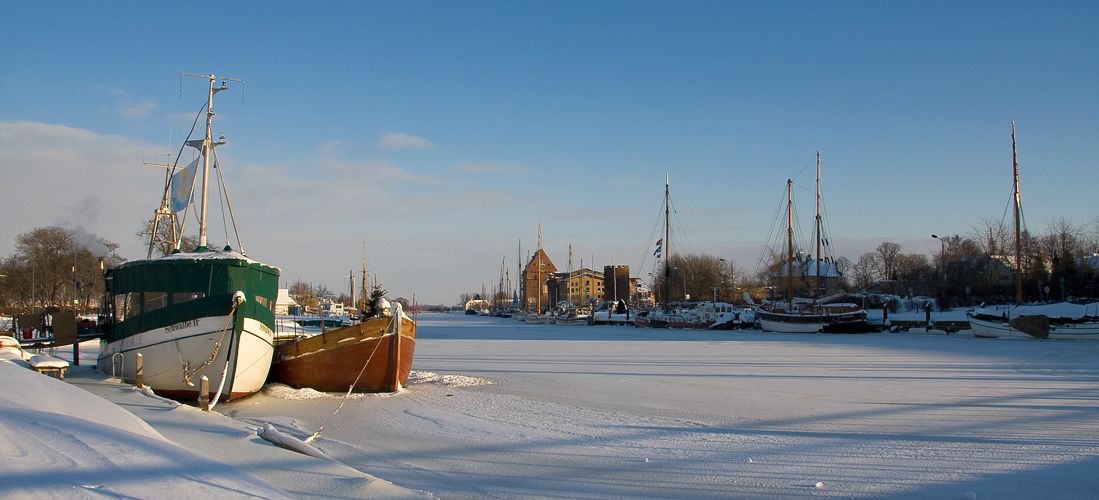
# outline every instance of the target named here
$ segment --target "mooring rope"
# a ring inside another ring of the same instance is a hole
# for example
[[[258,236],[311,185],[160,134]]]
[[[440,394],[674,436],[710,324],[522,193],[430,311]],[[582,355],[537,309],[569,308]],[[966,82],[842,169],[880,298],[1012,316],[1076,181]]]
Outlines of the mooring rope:
[[[188,379],[196,373],[213,362],[217,355],[223,342],[225,335],[231,324],[235,318],[235,312],[240,301],[234,296],[233,306],[227,318],[218,341],[210,358],[200,366],[188,372],[186,368],[188,363],[184,363],[184,381],[192,388],[195,384]],[[179,351],[178,342],[177,345],[177,352]],[[180,353],[181,362],[183,361]]]
[[[395,334],[398,335],[401,333],[394,328],[397,325],[397,317],[395,314],[387,329],[392,327],[395,331],[378,336],[378,341],[375,346],[374,349],[363,366],[355,380],[351,385],[332,415],[320,426],[316,432],[303,442],[309,443],[316,439],[325,427],[342,407],[349,397],[355,386],[365,371],[375,353],[382,343],[382,339]],[[391,353],[391,355],[399,355],[399,353]],[[401,311],[397,311],[397,314],[401,314]]]

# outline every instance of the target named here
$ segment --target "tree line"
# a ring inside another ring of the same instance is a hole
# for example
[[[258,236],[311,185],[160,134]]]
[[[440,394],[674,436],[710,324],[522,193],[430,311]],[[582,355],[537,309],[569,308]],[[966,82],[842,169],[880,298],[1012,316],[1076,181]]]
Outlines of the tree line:
[[[935,297],[944,308],[982,302],[1007,303],[1014,299],[1015,237],[1014,225],[985,218],[966,235],[934,236],[940,243],[940,251],[930,256],[920,253],[906,253],[899,243],[885,241],[853,262],[844,256],[831,261],[839,273],[838,287],[841,292],[858,292],[870,289],[881,293]],[[1050,222],[1044,232],[1036,233],[1025,229],[1020,232],[1020,259],[1024,302],[1099,299],[1099,216],[1082,224],[1062,217]],[[787,259],[786,252],[770,251],[753,276],[745,273],[732,262],[709,254],[674,255],[651,275],[651,287],[658,303],[682,301],[712,300],[716,294],[719,301],[739,302],[746,292],[755,300],[772,297]],[[799,276],[796,296],[809,297],[809,276]]]
[[[0,307],[6,315],[46,308],[75,309],[83,313],[96,312],[104,294],[103,270],[125,262],[116,253],[119,245],[82,230],[52,226],[36,228],[16,236],[15,253],[0,260]]]

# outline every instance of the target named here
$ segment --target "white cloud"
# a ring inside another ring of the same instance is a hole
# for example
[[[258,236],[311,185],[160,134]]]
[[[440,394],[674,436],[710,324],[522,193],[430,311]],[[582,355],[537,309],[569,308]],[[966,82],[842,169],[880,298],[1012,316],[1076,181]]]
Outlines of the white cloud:
[[[132,102],[131,98],[125,90],[118,88],[101,85],[96,85],[94,90],[118,97],[118,102],[114,107],[114,111],[126,119],[134,119],[143,118],[149,116],[151,112],[157,108],[157,104],[151,100],[147,99],[137,103]]]
[[[5,224],[0,225],[0,256],[12,252],[16,235],[38,227],[57,225],[64,227],[81,227],[122,246],[120,253],[129,259],[140,255],[141,243],[134,236],[144,219],[149,218],[158,203],[162,190],[163,169],[141,165],[141,158],[154,158],[161,148],[130,138],[100,134],[67,126],[28,122],[0,122],[0,179],[0,213],[5,214]]]
[[[115,108],[120,115],[128,119],[133,119],[142,118],[147,116],[158,107],[153,101],[146,100],[134,105],[129,105],[128,101],[125,101]]]
[[[525,167],[513,162],[505,162],[501,163],[491,162],[483,162],[481,163],[463,163],[455,167],[455,171],[462,174],[523,174],[530,173],[531,169]]]
[[[399,133],[387,133],[381,135],[378,142],[378,147],[382,149],[435,149],[437,146],[426,138]]]

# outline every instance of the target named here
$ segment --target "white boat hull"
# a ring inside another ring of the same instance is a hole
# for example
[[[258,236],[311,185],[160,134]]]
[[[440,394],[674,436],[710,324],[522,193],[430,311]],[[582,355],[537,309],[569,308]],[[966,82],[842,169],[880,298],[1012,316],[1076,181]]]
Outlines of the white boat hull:
[[[265,384],[271,364],[273,350],[271,329],[251,318],[243,318],[243,331],[236,335],[229,315],[202,318],[144,332],[110,343],[102,343],[97,363],[98,369],[108,375],[117,376],[130,383],[136,379],[136,355],[141,353],[143,361],[143,383],[155,392],[172,397],[198,397],[200,377],[205,376],[209,379],[211,393],[216,393],[221,386],[221,397],[229,399],[255,393]]]
[[[971,315],[967,315],[970,325],[970,330],[975,337],[996,338],[1003,337],[1036,338],[1012,327],[1007,319],[994,320],[975,317]],[[1099,322],[1082,322],[1080,323],[1072,323],[1050,324],[1048,338],[1059,340],[1099,340]]]
[[[823,331],[824,323],[792,323],[772,321],[759,318],[761,329],[765,331],[783,333],[819,333]]]
[[[584,326],[588,325],[589,320],[587,316],[578,316],[580,317],[559,318],[555,318],[553,322],[557,325],[572,326]]]

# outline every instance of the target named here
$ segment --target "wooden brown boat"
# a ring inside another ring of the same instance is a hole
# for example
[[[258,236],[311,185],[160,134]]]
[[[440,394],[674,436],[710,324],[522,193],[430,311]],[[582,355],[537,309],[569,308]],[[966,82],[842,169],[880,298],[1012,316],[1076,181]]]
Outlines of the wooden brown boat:
[[[353,387],[353,392],[396,392],[406,383],[410,373],[415,348],[416,326],[415,321],[404,314],[399,305],[394,304],[392,315],[369,318],[358,324],[284,342],[275,346],[269,381],[281,383],[297,388],[309,388],[329,392],[343,392]]]

